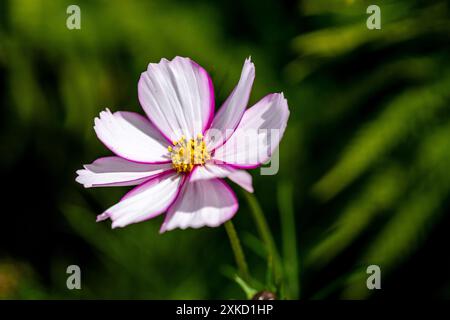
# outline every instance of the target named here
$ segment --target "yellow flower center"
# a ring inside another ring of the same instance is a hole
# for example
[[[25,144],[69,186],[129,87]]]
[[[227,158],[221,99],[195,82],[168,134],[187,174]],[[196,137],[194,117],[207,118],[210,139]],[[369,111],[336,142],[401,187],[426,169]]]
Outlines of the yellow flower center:
[[[210,159],[210,155],[206,147],[202,134],[198,134],[196,139],[191,139],[187,140],[184,135],[177,141],[173,141],[173,146],[168,146],[168,150],[172,161],[173,168],[179,173],[187,173],[191,172],[195,165],[204,165],[206,160]]]

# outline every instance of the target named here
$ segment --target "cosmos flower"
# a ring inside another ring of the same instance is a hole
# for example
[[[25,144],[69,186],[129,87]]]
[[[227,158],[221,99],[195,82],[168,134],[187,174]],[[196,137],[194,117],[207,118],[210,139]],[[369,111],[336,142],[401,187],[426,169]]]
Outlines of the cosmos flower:
[[[163,58],[158,64],[150,63],[146,72],[142,73],[138,85],[139,101],[147,117],[131,112],[111,112],[107,109],[96,118],[94,128],[98,138],[116,155],[98,159],[77,172],[76,181],[87,187],[122,186],[137,185],[117,203],[98,216],[97,221],[111,219],[113,228],[122,227],[149,219],[165,213],[165,218],[159,232],[180,228],[216,227],[232,218],[238,209],[238,201],[233,191],[222,178],[227,178],[252,193],[252,176],[244,169],[255,168],[268,161],[283,135],[289,115],[287,102],[282,93],[269,94],[254,105],[246,110],[255,75],[255,68],[249,58],[245,61],[239,82],[216,114],[213,84],[207,72],[189,58],[176,57],[170,61]]]

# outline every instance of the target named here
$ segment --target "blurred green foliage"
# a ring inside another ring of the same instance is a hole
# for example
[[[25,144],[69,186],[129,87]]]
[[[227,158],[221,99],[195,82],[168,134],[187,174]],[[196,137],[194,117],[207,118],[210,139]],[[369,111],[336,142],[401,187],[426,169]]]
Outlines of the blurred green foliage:
[[[13,207],[4,211],[0,229],[0,298],[160,298],[246,298],[243,292],[233,279],[236,271],[224,228],[176,231],[158,235],[161,218],[113,231],[107,223],[97,224],[94,217],[120,198],[127,188],[84,189],[74,181],[77,168],[109,153],[96,138],[92,129],[94,117],[104,108],[142,112],[137,101],[137,79],[148,63],[178,55],[192,57],[213,76],[218,106],[236,85],[244,59],[251,54],[257,74],[250,102],[255,102],[266,93],[284,91],[292,113],[280,149],[280,172],[275,176],[262,176],[254,169],[255,198],[235,188],[240,199],[240,209],[234,221],[248,258],[250,272],[257,289],[277,287],[281,298],[376,298],[404,296],[450,297],[448,236],[444,226],[449,223],[450,159],[450,8],[446,1],[394,0],[380,1],[382,30],[368,30],[366,8],[372,1],[333,0],[216,2],[205,1],[76,1],[81,9],[81,30],[66,29],[66,8],[74,1],[28,0],[0,1],[0,88],[1,92],[0,129],[0,173],[8,189],[4,197]],[[66,267],[72,263],[82,266],[82,291],[66,289]],[[380,264],[383,290],[375,292],[366,289],[366,266]],[[255,218],[263,210],[273,235]]]

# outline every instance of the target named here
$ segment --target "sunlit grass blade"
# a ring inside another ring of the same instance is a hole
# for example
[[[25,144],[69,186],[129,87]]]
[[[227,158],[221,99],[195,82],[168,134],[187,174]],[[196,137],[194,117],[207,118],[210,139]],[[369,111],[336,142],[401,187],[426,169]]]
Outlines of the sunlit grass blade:
[[[447,107],[447,99],[450,95],[448,88],[450,84],[450,79],[448,75],[436,83],[420,88],[415,88],[407,91],[395,98],[375,120],[365,125],[350,143],[338,162],[327,174],[314,185],[313,192],[321,198],[328,199],[334,196],[352,182],[371,166],[384,154],[393,148],[413,130],[427,123],[435,117],[439,111]]]
[[[338,218],[325,238],[317,243],[308,253],[305,263],[309,266],[313,265],[318,266],[322,266],[328,263],[352,243],[359,235],[365,231],[376,218],[380,214],[394,206],[405,190],[407,185],[406,180],[406,173],[397,165],[392,165],[387,167],[379,172],[375,172],[361,191],[344,209],[342,214]]]

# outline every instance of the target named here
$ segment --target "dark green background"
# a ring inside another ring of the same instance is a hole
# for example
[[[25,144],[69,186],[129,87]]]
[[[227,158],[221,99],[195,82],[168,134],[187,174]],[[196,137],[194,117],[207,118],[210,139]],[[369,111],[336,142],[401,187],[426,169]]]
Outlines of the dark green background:
[[[274,176],[260,176],[258,170],[253,170],[255,194],[271,227],[281,257],[285,298],[450,298],[449,256],[450,126],[450,10],[446,1],[366,1],[320,0],[298,1],[101,1],[1,0],[0,5],[0,171],[2,188],[0,218],[0,298],[200,298],[246,298],[232,278],[235,271],[233,256],[223,227],[158,233],[161,218],[111,231],[109,223],[95,223],[95,216],[121,198],[126,188],[85,189],[75,182],[75,170],[99,157],[112,154],[94,136],[93,119],[104,108],[142,112],[137,101],[137,79],[148,63],[179,55],[193,58],[213,76],[218,106],[236,85],[244,59],[251,55],[257,70],[251,100],[252,104],[267,93],[284,91],[292,113],[280,149],[280,172]],[[258,290],[271,283],[267,273],[266,255],[243,191],[233,186],[240,199],[240,208],[234,222],[240,236]],[[367,265],[379,264],[382,271],[382,291],[369,291],[365,286]],[[82,269],[82,291],[66,289],[66,266],[77,263]],[[366,9],[371,3],[381,6],[382,30],[368,30]],[[66,29],[67,5],[78,4],[81,9],[81,30]]]

